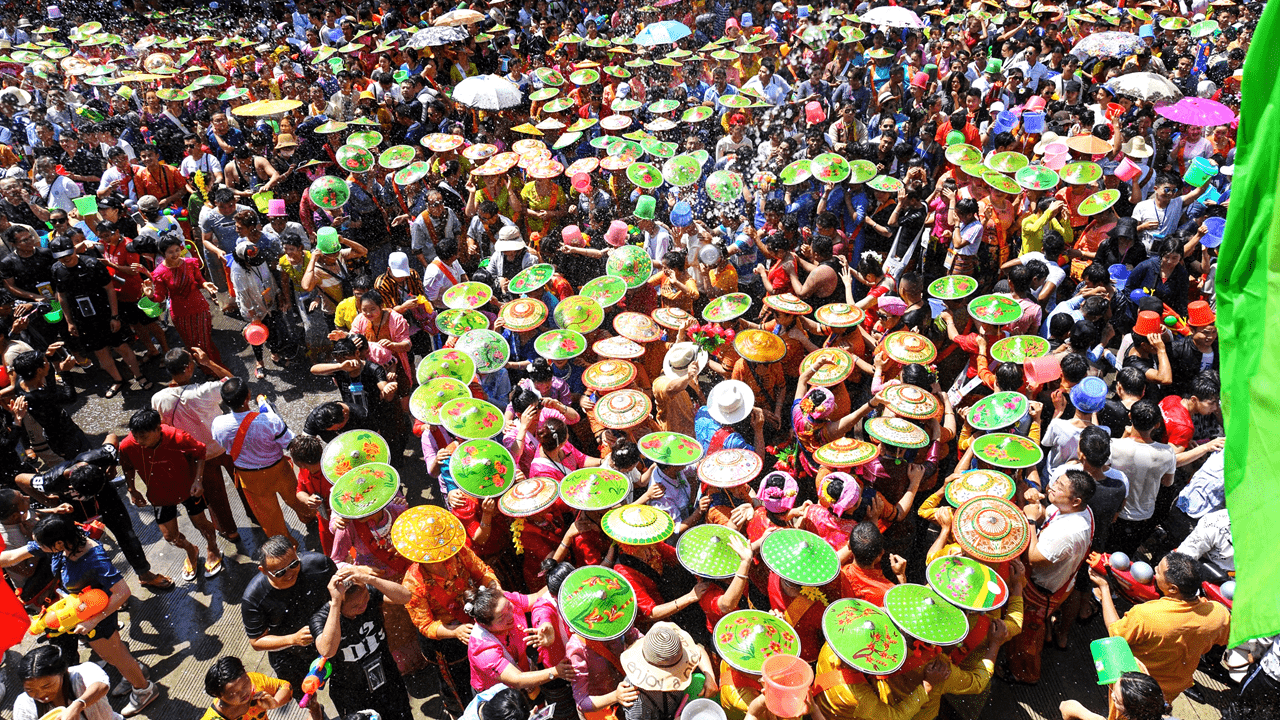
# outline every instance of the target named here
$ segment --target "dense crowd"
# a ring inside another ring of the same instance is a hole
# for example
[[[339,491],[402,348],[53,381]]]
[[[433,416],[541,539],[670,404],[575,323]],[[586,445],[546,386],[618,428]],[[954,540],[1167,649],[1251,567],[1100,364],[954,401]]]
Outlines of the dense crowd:
[[[256,547],[257,570],[239,606],[245,633],[272,673],[231,655],[203,666],[209,720],[256,720],[295,701],[312,715],[413,717],[405,677],[428,672],[452,718],[630,720],[980,718],[994,682],[1034,684],[1046,673],[1097,675],[1112,718],[1158,720],[1203,666],[1232,684],[1222,709],[1233,718],[1265,717],[1280,695],[1280,643],[1226,648],[1235,567],[1225,497],[1214,279],[1233,176],[1241,68],[1263,5],[1225,0],[868,4],[660,0],[655,4],[498,0],[472,7],[435,1],[209,3],[192,8],[134,6],[8,8],[0,18],[0,502],[6,578],[48,633],[17,661],[16,720],[104,720],[141,714],[162,692],[119,631],[132,584],[99,539],[108,536],[147,593],[220,574],[224,547]],[[101,443],[90,440],[70,412],[83,392],[143,397]],[[309,393],[305,426],[291,428],[260,393],[311,381],[332,378],[332,391]],[[135,524],[151,521],[186,558],[179,582],[153,570]],[[1096,615],[1107,632],[1089,646],[1097,668],[1067,667],[1056,655]],[[214,344],[215,312],[243,327],[243,344]],[[238,377],[222,354],[249,346],[253,368]],[[1101,718],[1075,700],[1039,713]],[[81,661],[80,642],[107,666]]]

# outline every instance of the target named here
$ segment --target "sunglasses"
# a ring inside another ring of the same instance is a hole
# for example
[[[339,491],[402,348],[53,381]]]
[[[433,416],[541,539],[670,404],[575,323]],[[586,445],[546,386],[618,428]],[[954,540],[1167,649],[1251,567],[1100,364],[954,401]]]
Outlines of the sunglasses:
[[[299,558],[295,560],[281,569],[276,571],[264,570],[270,576],[278,579],[283,577],[292,571],[300,567],[301,562]]]
[[[62,218],[50,218],[50,222],[54,224],[68,224],[68,219],[64,217]]]

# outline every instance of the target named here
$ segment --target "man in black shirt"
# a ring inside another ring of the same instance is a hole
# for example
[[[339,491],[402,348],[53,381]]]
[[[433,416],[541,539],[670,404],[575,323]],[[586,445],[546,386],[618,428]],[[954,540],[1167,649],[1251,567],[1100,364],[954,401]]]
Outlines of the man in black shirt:
[[[309,620],[318,653],[330,659],[334,671],[329,683],[329,695],[341,717],[363,710],[376,710],[383,720],[411,720],[412,713],[404,683],[388,644],[384,623],[383,601],[404,605],[412,596],[401,584],[360,572],[354,567],[345,567],[332,577],[328,586],[330,600]]]
[[[10,293],[20,299],[38,302],[53,299],[51,267],[55,261],[49,251],[40,247],[38,239],[30,227],[19,224],[13,224],[5,231],[4,240],[15,251],[0,261],[0,273]]]
[[[167,589],[174,586],[171,579],[152,570],[128,512],[117,490],[107,480],[116,475],[119,463],[118,438],[110,433],[100,447],[84,451],[73,458],[41,473],[19,473],[14,479],[23,492],[48,508],[61,508],[68,511],[74,521],[84,523],[97,516],[111,533],[143,585],[155,589]]]
[[[69,129],[64,129],[58,139],[63,152],[57,161],[69,172],[69,178],[73,181],[91,186],[95,190],[105,169],[105,163],[103,158],[92,153],[88,149],[81,141],[78,133]]]
[[[354,342],[348,337],[333,342],[334,363],[319,363],[312,367],[312,374],[331,376],[345,405],[349,407],[352,415],[360,421],[352,427],[366,427],[379,433],[387,440],[393,459],[401,456],[407,438],[404,417],[397,404],[397,383],[388,381],[386,370],[380,365],[363,359]]]
[[[352,407],[346,403],[337,401],[329,401],[319,405],[309,413],[304,424],[303,433],[320,438],[325,442],[330,442],[343,432],[356,429],[376,429],[368,425],[368,419],[355,413]]]
[[[74,242],[69,235],[59,235],[49,242],[49,251],[56,262],[52,269],[53,283],[67,323],[68,332],[77,339],[84,350],[93,353],[99,364],[115,382],[105,395],[110,399],[126,388],[129,382],[122,377],[111,354],[112,349],[121,357],[143,391],[152,389],[153,383],[144,376],[129,343],[134,335],[121,319],[115,287],[106,265],[96,258],[78,255]]]
[[[49,211],[36,203],[37,197],[28,180],[22,179],[8,178],[0,182],[0,212],[7,216],[11,222],[27,225],[31,227],[43,227],[49,218]]]
[[[259,574],[250,581],[245,590],[241,607],[244,626],[254,650],[267,652],[269,662],[276,676],[292,684],[295,697],[301,697],[301,683],[317,653],[309,623],[330,597],[328,585],[337,568],[329,558],[319,553],[298,552],[291,537],[277,535],[268,539],[259,550]],[[322,720],[320,703],[311,703],[308,708],[314,720]]]

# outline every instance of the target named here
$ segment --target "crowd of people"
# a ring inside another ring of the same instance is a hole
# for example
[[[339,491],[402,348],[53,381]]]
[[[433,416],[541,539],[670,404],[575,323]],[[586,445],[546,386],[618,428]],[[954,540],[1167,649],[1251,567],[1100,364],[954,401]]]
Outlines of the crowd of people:
[[[141,714],[163,694],[117,616],[134,592],[173,592],[224,570],[224,550],[250,548],[257,568],[238,607],[249,644],[271,667],[229,655],[203,665],[209,720],[255,720],[293,703],[322,715],[412,718],[406,676],[432,675],[449,716],[482,720],[980,718],[994,686],[1074,673],[1108,687],[1038,714],[1158,720],[1204,669],[1232,685],[1221,710],[1234,718],[1265,717],[1280,697],[1280,643],[1227,648],[1235,567],[1225,497],[1214,270],[1231,193],[1241,70],[1264,5],[1230,0],[855,3],[497,0],[471,7],[434,0],[213,2],[194,7],[133,7],[78,3],[0,13],[0,508],[5,576],[33,615],[67,594],[87,608],[71,630],[32,641],[17,665],[16,720],[104,720]],[[74,418],[80,394],[140,396],[100,444]],[[178,581],[154,570],[128,504],[148,508],[163,540],[186,556]],[[306,423],[292,429],[262,393],[305,387]],[[1063,661],[1082,624],[1097,669]],[[214,313],[244,332],[215,340]],[[138,576],[131,584],[104,538]],[[107,666],[81,661],[80,642]]]

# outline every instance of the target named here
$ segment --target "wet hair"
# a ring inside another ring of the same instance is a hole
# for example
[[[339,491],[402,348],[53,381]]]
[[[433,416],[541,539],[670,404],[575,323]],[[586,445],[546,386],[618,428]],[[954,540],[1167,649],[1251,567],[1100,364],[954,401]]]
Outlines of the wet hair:
[[[220,389],[220,394],[223,402],[233,409],[241,406],[248,400],[250,393],[249,383],[242,378],[236,377],[232,377],[224,382]]]
[[[885,541],[875,522],[865,521],[857,524],[849,533],[848,546],[853,555],[856,564],[861,567],[869,567],[879,559],[885,550]]]
[[[1063,355],[1060,361],[1063,376],[1069,383],[1076,384],[1083,380],[1088,375],[1089,369],[1089,365],[1087,359],[1083,356],[1074,352]]]
[[[637,445],[632,441],[623,439],[616,442],[610,454],[611,459],[611,463],[615,468],[620,467],[633,467],[640,461],[640,454]]]
[[[1117,386],[1124,389],[1126,393],[1137,396],[1141,396],[1145,393],[1146,383],[1145,378],[1141,370],[1131,366],[1122,368],[1117,372]]]
[[[312,435],[300,434],[294,437],[287,446],[287,450],[294,462],[300,464],[315,464],[321,461],[324,449],[324,443],[319,438]]]
[[[353,278],[351,282],[353,290],[360,290],[363,292],[367,292],[373,289],[373,278],[366,273],[361,273]]]
[[[563,582],[576,568],[572,564],[565,562],[557,562],[553,559],[549,557],[543,560],[541,566],[542,574],[545,575],[547,588],[553,596],[557,595]]]
[[[1089,425],[1082,430],[1078,442],[1078,450],[1092,466],[1103,467],[1110,461],[1111,436],[1103,428],[1095,425]]]
[[[497,693],[486,702],[480,704],[478,715],[480,720],[526,720],[530,713],[529,704],[523,692],[513,688],[505,688]]]
[[[544,452],[549,452],[558,448],[567,440],[568,436],[567,427],[563,421],[557,418],[549,418],[538,431],[537,435],[539,443]]]
[[[1193,379],[1191,384],[1190,395],[1202,401],[1210,402],[1219,400],[1221,380],[1218,372],[1211,370],[1205,370],[1196,375]]]
[[[62,542],[67,552],[72,553],[80,551],[88,542],[88,538],[78,524],[68,515],[48,515],[37,522],[33,530],[34,539],[43,547],[52,549],[57,542]]]
[[[998,391],[1017,391],[1022,387],[1025,381],[1025,377],[1022,365],[1018,363],[1010,362],[1003,362],[998,365],[995,370],[996,383]]]
[[[1127,720],[1162,720],[1168,707],[1165,701],[1162,687],[1150,676],[1140,672],[1130,671],[1124,673],[1117,682],[1124,708],[1123,717]]]
[[[359,351],[354,341],[349,337],[333,341],[332,348],[332,352],[335,357],[348,357],[358,355]]]
[[[1069,340],[1070,347],[1075,351],[1083,354],[1098,344],[1101,340],[1101,329],[1093,323],[1087,320],[1080,320],[1075,322],[1072,328]]]
[[[1143,433],[1151,433],[1161,424],[1162,418],[1158,404],[1146,399],[1137,401],[1129,410],[1130,421],[1134,428]]]
[[[359,303],[371,302],[375,304],[380,308],[384,308],[386,304],[382,295],[379,291],[371,289],[364,293]]]
[[[106,483],[107,478],[103,469],[95,465],[86,463],[72,468],[69,478],[72,492],[83,498],[91,498],[97,496],[102,490]]]
[[[61,649],[55,645],[43,645],[35,648],[23,656],[19,669],[20,678],[24,681],[60,675],[64,675],[68,670],[68,664]],[[64,693],[73,693],[69,685],[64,684]]]
[[[216,661],[206,672],[204,680],[204,689],[207,695],[217,698],[225,691],[226,686],[245,675],[246,671],[242,662],[239,658],[232,656],[226,656]]]
[[[36,376],[45,363],[45,359],[44,355],[33,350],[19,354],[15,357],[13,363],[14,369],[21,380],[31,380]]]
[[[1107,285],[1110,281],[1110,275],[1107,267],[1099,263],[1095,262],[1087,265],[1082,274],[1082,279],[1086,282],[1096,286]]]
[[[174,236],[165,236],[156,242],[156,253],[163,256],[169,248],[176,246],[183,246],[184,242],[182,239]]]
[[[164,355],[164,364],[167,371],[172,375],[177,375],[183,372],[188,368],[192,361],[192,357],[186,349],[180,348],[173,348]]]
[[[1201,578],[1197,561],[1188,555],[1175,551],[1165,556],[1164,560],[1166,565],[1165,578],[1179,589],[1180,594],[1187,599],[1195,598],[1199,595],[1201,584]]]
[[[1051,315],[1049,325],[1049,333],[1051,337],[1060,337],[1064,336],[1070,332],[1074,324],[1073,318],[1069,314],[1063,313]]]
[[[1082,470],[1073,469],[1066,471],[1063,477],[1070,491],[1072,497],[1081,501],[1087,504],[1096,491],[1096,483],[1092,477]]]
[[[553,380],[553,373],[549,361],[542,357],[537,357],[531,361],[528,373],[530,380],[537,382],[548,382]]]
[[[296,549],[293,543],[292,538],[286,535],[277,535],[269,538],[260,546],[256,558],[260,567],[265,563],[267,559],[284,557],[291,550]]]
[[[161,416],[155,409],[147,407],[137,411],[129,418],[128,425],[131,434],[136,438],[140,433],[149,433],[160,429],[161,423]]]
[[[1031,276],[1029,268],[1025,265],[1019,265],[1010,269],[1007,275],[1010,287],[1021,296],[1028,296],[1031,292]]]
[[[490,624],[495,618],[498,601],[503,598],[502,590],[496,590],[486,585],[468,591],[464,594],[465,604],[463,609],[466,614],[481,624]]]
[[[928,367],[917,363],[905,365],[900,373],[900,378],[904,383],[918,387],[925,390],[931,390],[935,377]]]
[[[962,198],[956,202],[956,210],[957,214],[965,216],[974,216],[978,211],[978,204],[973,198]]]
[[[456,239],[449,237],[445,237],[436,244],[436,251],[438,256],[444,261],[452,260],[456,257],[458,250],[458,244]]]

